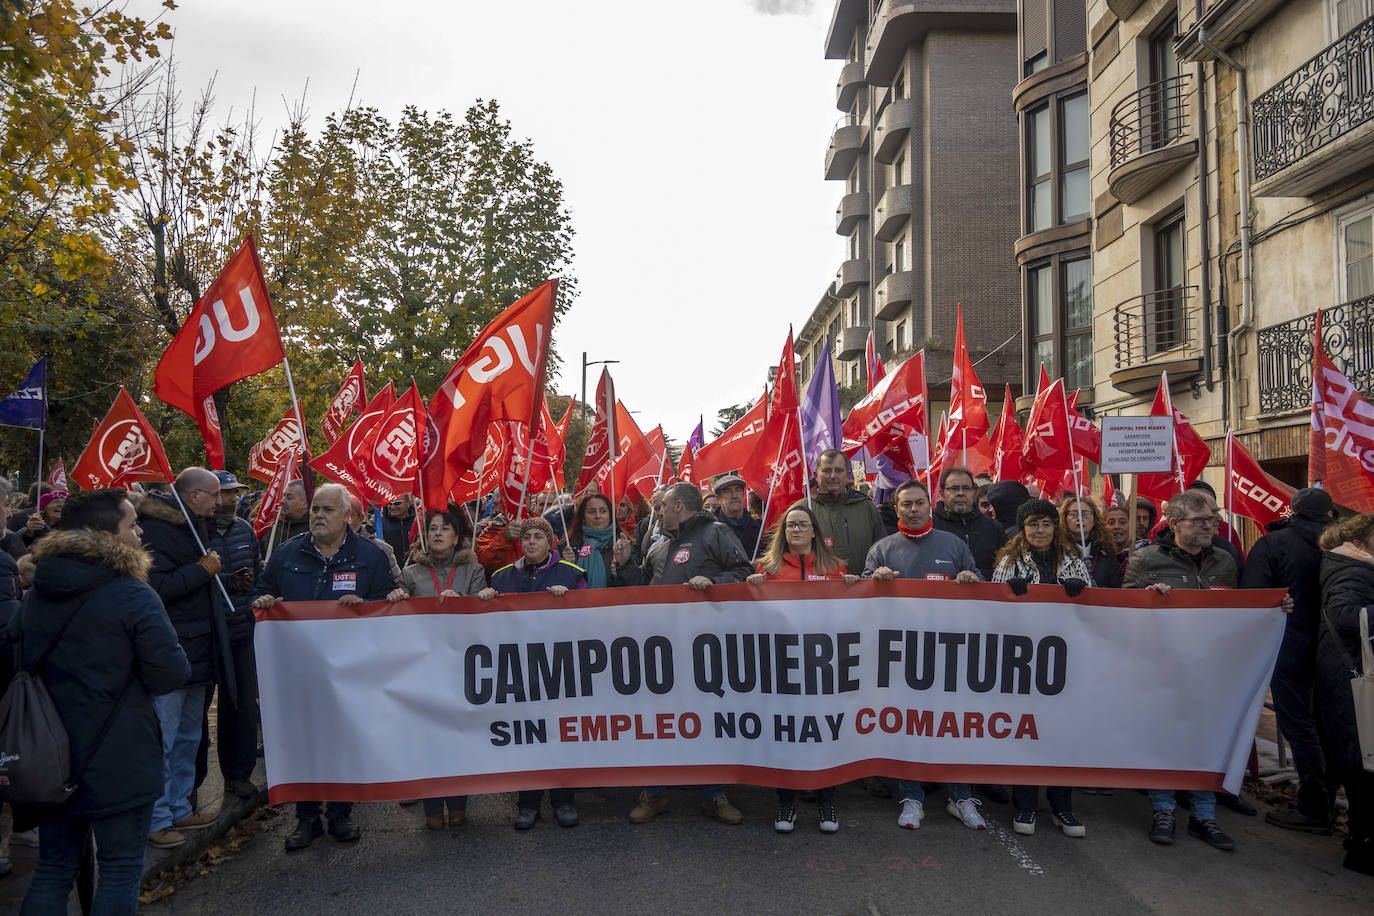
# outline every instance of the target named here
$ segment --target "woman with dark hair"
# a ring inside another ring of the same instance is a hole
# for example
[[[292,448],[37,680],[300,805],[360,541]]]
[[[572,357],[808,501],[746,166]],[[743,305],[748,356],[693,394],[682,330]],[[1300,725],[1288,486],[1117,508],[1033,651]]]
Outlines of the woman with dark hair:
[[[1123,579],[1123,570],[1118,560],[1115,541],[1095,500],[1090,497],[1079,498],[1071,495],[1059,507],[1059,517],[1061,526],[1067,533],[1069,540],[1077,544],[1081,552],[1086,542],[1086,551],[1082,555],[1094,586],[1108,588],[1121,588]]]
[[[858,576],[847,573],[845,562],[828,547],[820,535],[820,522],[809,508],[799,505],[788,510],[782,521],[771,532],[768,548],[756,564],[756,572],[745,580],[752,585],[760,585],[767,581],[822,581],[840,579],[851,585],[858,581]],[[774,824],[777,833],[791,833],[795,827],[797,790],[778,788],[778,808]],[[817,793],[819,828],[823,833],[838,832],[839,823],[834,804],[834,786],[820,788]]]
[[[588,493],[577,503],[562,551],[562,559],[580,567],[585,571],[589,588],[618,587],[626,584],[613,559],[614,545],[617,540],[626,538],[624,531],[611,522],[611,500],[601,493]],[[638,565],[640,561],[637,548],[632,548],[630,565]]]
[[[430,512],[427,520],[425,550],[420,539],[412,546],[409,563],[401,572],[401,587],[412,597],[432,597],[445,598],[477,595],[486,585],[484,572],[473,551],[461,547],[465,521],[453,511]],[[447,805],[447,826],[459,827],[466,822],[466,795],[423,799],[426,828],[441,831],[445,825],[445,809]]]
[[[1348,834],[1343,868],[1374,877],[1374,773],[1364,769],[1350,678],[1362,674],[1361,610],[1374,607],[1374,515],[1364,514],[1336,523],[1324,532],[1320,545],[1324,549],[1321,566],[1322,613],[1317,646],[1317,706],[1322,719],[1321,735],[1332,782],[1344,784],[1348,801]]]
[[[1081,557],[1081,549],[1059,522],[1059,515],[1053,503],[1043,499],[1033,499],[1023,504],[1016,512],[1017,530],[1010,542],[999,553],[992,581],[1008,583],[1015,595],[1025,595],[1029,584],[1062,585],[1069,596],[1073,597],[1092,584],[1089,572]],[[1046,789],[1053,821],[1067,836],[1077,838],[1085,836],[1087,830],[1072,812],[1072,787],[1052,786]],[[1018,811],[1012,824],[1016,833],[1030,835],[1035,832],[1040,786],[1013,786],[1013,803]]]
[[[152,558],[142,547],[136,513],[123,491],[106,489],[80,493],[68,499],[56,529],[33,546],[36,567],[33,587],[9,629],[24,670],[40,673],[68,733],[74,772],[82,772],[76,794],[62,806],[43,809],[39,823],[39,859],[24,901],[23,912],[66,912],[68,895],[76,879],[88,834],[94,833],[99,878],[92,904],[93,913],[135,913],[154,803],[163,792],[163,744],[153,696],[173,692],[190,676],[190,665],[157,594],[146,581]]]

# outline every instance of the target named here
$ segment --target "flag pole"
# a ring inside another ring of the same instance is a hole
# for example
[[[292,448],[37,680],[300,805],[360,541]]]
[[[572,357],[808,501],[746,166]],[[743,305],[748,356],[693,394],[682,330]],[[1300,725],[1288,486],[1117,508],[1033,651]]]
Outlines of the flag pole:
[[[288,358],[283,343],[282,350],[283,365],[288,385],[289,395],[298,424],[301,453],[301,477],[304,488],[306,485],[308,463],[305,458],[309,453],[307,434],[295,388]],[[308,497],[313,497],[313,474],[309,488]]]
[[[785,445],[791,417],[785,416],[783,430],[780,440],[778,453],[773,464],[773,470],[770,476],[769,489],[764,502],[763,516],[761,520],[760,531],[756,539],[756,544],[751,559],[757,555],[764,532],[764,526],[768,517],[768,510],[772,494],[775,487],[778,474],[777,466],[780,462]]]
[[[36,487],[35,491],[41,499],[42,493],[42,484],[44,479],[43,470],[43,455],[44,433],[44,427],[40,427],[39,430],[37,459],[38,463],[36,474]],[[37,506],[37,502],[35,502],[35,509]]]
[[[231,702],[237,707],[238,698],[236,679],[233,668],[228,657],[229,647],[229,639],[227,625],[223,609],[216,606],[212,603],[216,639],[220,647],[221,659],[225,681],[223,685],[228,691]],[[172,481],[169,488],[203,557],[210,552],[205,547],[198,530],[177,489],[175,481]],[[218,586],[221,595],[230,609],[234,606],[223,581],[218,574],[213,574],[212,578]]]
[[[1138,491],[1139,479],[1139,474],[1131,474],[1132,494],[1129,501],[1129,511],[1128,530],[1129,534],[1128,553],[1128,564],[1135,555],[1137,539],[1135,530],[1139,497]]]
[[[1224,467],[1225,477],[1224,485],[1225,489],[1225,502],[1228,525],[1228,541],[1235,532],[1231,493],[1233,466],[1233,432],[1227,429],[1225,463]]]
[[[1078,468],[1078,463],[1074,454],[1073,445],[1072,427],[1069,426],[1070,457],[1076,507],[1079,524],[1079,535],[1081,548],[1085,555],[1087,551],[1086,537],[1083,528],[1083,518],[1081,489]],[[1064,404],[1066,427],[1069,423],[1069,411],[1065,389],[1061,384],[1061,395]]]

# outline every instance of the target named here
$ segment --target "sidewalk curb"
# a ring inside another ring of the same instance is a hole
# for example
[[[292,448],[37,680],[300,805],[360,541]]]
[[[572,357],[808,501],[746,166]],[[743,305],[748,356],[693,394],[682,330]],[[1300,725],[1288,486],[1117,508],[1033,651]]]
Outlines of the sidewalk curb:
[[[145,857],[145,867],[141,883],[145,884],[157,878],[161,873],[175,869],[196,859],[223,839],[229,831],[259,808],[267,804],[267,790],[261,787],[254,796],[243,798],[230,794],[225,796],[216,821],[208,827],[184,832],[188,841],[180,847],[165,849],[148,846]]]

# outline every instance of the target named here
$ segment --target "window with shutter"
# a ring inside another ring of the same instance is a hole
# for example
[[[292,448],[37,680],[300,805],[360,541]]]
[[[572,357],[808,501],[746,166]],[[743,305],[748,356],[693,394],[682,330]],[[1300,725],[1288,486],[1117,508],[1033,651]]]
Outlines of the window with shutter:
[[[1047,47],[1047,0],[1022,0],[1022,23],[1023,59],[1027,65],[1026,73],[1034,72],[1030,67],[1032,62],[1045,53]]]
[[[1053,0],[1054,62],[1060,63],[1085,53],[1087,49],[1087,38],[1086,7],[1085,0]]]

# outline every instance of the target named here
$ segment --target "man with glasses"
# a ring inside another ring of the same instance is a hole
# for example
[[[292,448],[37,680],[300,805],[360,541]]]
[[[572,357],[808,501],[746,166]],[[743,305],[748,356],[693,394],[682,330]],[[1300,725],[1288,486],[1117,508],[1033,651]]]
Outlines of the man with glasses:
[[[199,544],[209,543],[208,521],[221,501],[220,479],[206,468],[190,467],[180,473],[173,484],[175,495],[148,493],[137,508],[144,546],[154,557],[147,580],[160,597],[190,665],[191,673],[180,689],[154,698],[162,732],[164,765],[164,792],[154,805],[149,842],[158,848],[172,848],[187,843],[183,831],[208,827],[216,821],[215,815],[194,812],[190,801],[195,779],[197,751],[201,742],[206,693],[215,684],[214,603],[221,599],[214,581],[222,566],[217,552],[202,553]]]
[[[1007,536],[1002,524],[978,510],[975,500],[978,490],[971,472],[964,467],[946,467],[939,477],[940,499],[934,507],[932,514],[935,528],[959,536],[968,546],[982,578],[987,581],[991,580],[997,552],[1006,544]]]

